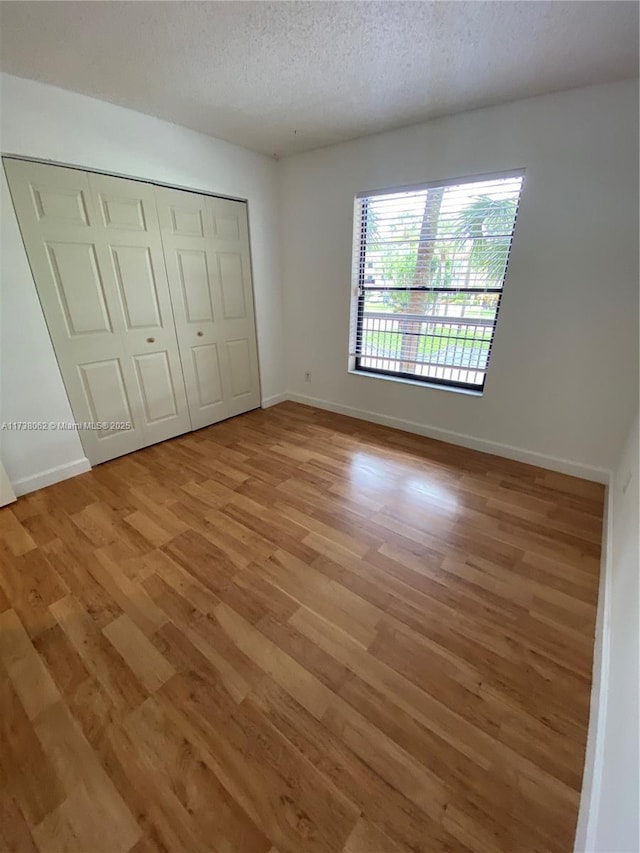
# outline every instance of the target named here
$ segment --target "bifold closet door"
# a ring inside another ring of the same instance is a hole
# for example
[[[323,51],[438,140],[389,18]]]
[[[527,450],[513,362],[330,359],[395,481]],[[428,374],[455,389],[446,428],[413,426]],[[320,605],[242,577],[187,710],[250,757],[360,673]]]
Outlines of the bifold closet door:
[[[192,425],[196,429],[261,406],[246,203],[160,187],[155,189],[168,277]]]
[[[105,429],[81,429],[80,436],[87,456],[93,465],[179,434],[191,428],[170,299],[153,186],[144,183],[25,161],[5,159],[5,168],[31,268],[71,405],[77,421],[112,425]],[[117,429],[123,423],[132,425],[130,429]]]

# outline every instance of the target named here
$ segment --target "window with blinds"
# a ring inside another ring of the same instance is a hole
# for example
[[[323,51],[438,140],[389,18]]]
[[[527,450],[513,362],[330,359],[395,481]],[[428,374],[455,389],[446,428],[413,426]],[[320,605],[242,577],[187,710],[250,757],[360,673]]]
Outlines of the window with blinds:
[[[351,364],[354,370],[482,391],[491,354],[524,175],[519,172],[362,194],[356,200],[354,248],[354,297],[351,332]]]

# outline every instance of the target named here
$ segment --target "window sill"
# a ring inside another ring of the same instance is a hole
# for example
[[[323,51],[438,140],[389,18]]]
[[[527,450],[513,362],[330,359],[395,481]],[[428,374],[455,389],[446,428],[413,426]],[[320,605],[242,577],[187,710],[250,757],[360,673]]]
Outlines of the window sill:
[[[353,368],[349,368],[348,373],[352,375],[368,378],[409,385],[417,387],[460,394],[473,397],[482,397],[484,391],[445,385],[443,384],[408,379],[403,377],[391,376],[381,374]]]

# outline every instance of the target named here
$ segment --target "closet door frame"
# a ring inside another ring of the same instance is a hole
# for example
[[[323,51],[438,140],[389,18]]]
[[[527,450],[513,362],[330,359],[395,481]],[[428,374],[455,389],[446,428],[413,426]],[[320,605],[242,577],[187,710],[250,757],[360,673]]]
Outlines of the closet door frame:
[[[122,179],[148,185],[153,192],[155,188],[172,190],[206,197],[212,201],[223,200],[244,203],[246,210],[248,253],[248,270],[251,286],[251,312],[255,342],[257,381],[257,408],[262,407],[262,388],[257,316],[255,305],[255,291],[253,269],[249,199],[225,194],[217,194],[209,190],[199,189],[143,178],[133,175],[102,170],[77,164],[26,156],[10,152],[0,152],[3,168],[6,161],[18,161],[45,166],[52,166],[84,173],[88,180],[92,176]],[[69,392],[60,359],[47,323],[47,318],[39,291],[35,279],[35,271],[31,267],[31,262],[24,246],[37,295],[40,302],[47,330],[69,403],[76,419],[80,421],[79,414],[84,415],[86,410],[82,401],[78,411],[79,394]],[[104,461],[135,450],[164,439],[160,437],[150,442],[142,441],[138,448],[126,449],[98,461]],[[232,407],[224,417],[233,417],[236,413]],[[81,431],[79,435],[84,447],[86,439]],[[155,215],[159,214],[157,203]],[[182,371],[184,377],[184,367],[181,363]],[[192,429],[199,428],[192,425]],[[17,211],[14,211],[17,219]]]

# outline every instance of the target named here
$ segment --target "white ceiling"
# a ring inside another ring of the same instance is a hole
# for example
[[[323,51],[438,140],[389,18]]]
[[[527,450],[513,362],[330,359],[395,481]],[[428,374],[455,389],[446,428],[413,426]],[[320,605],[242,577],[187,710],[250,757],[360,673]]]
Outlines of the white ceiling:
[[[451,113],[543,93],[638,76],[638,3],[632,2],[393,2],[126,2],[49,2],[2,2],[1,8],[0,68],[8,72],[86,94],[147,113],[271,155],[282,156]]]

